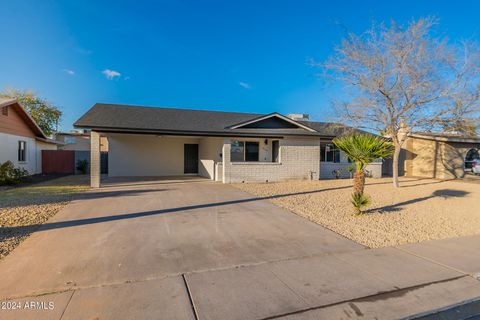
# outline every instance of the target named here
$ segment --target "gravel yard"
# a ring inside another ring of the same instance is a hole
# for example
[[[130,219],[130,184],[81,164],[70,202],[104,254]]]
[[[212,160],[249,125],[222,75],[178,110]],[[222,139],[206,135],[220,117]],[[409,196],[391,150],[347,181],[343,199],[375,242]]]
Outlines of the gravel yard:
[[[38,225],[43,223],[53,216],[69,202],[75,194],[88,189],[87,180],[84,176],[69,176],[55,179],[40,183],[22,187],[0,190],[0,260],[10,252],[22,241],[38,227]]]
[[[350,201],[351,187],[352,181],[347,179],[337,180],[305,181],[292,181],[273,183],[256,183],[234,184],[237,188],[260,197],[264,197],[274,203],[357,242],[370,247],[379,247],[418,242],[426,240],[480,234],[480,189],[478,184],[456,181],[441,181],[430,179],[402,178],[400,189],[394,189],[389,178],[368,179],[365,191],[372,201],[365,216],[352,216],[353,211]]]

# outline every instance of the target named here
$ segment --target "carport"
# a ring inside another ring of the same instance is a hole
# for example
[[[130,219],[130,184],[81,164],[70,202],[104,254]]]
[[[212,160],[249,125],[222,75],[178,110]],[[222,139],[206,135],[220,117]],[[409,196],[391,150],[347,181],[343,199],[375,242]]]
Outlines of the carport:
[[[221,172],[215,169],[221,161],[221,156],[223,145],[223,138],[215,137],[171,135],[128,133],[117,133],[92,131],[92,156],[91,162],[93,167],[97,160],[93,156],[98,154],[96,147],[101,136],[107,136],[109,141],[109,177],[167,177],[187,175],[196,175],[213,180],[221,180]],[[92,177],[93,179],[96,171],[92,169]]]

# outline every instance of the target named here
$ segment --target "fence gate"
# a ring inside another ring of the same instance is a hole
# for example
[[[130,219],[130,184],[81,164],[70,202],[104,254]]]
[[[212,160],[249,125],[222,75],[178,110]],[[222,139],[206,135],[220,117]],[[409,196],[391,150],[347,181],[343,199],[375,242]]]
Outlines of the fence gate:
[[[75,174],[75,151],[71,150],[42,150],[42,174]]]

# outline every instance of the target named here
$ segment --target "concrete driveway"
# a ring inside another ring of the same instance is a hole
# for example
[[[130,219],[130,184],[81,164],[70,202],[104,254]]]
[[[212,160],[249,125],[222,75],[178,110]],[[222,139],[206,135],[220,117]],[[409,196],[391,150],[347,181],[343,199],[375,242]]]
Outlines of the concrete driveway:
[[[435,263],[395,248],[369,250],[326,229],[275,206],[264,199],[259,199],[226,185],[196,178],[176,180],[108,180],[104,188],[84,194],[47,223],[0,263],[0,300],[37,305],[27,310],[0,310],[0,318],[69,319],[195,319],[256,319],[294,315],[302,311],[399,290],[410,290],[415,287],[431,285],[438,305],[450,297],[452,284],[446,288],[444,284],[451,280],[458,288],[458,302],[479,290],[476,281],[464,272]],[[356,307],[347,304],[345,313],[357,313]],[[418,308],[434,307],[423,302]]]

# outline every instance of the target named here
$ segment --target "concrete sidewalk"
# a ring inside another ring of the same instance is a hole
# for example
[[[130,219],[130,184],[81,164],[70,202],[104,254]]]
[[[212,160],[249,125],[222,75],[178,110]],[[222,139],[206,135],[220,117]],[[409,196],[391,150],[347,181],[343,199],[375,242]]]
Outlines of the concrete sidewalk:
[[[162,319],[353,319],[397,319],[423,313],[469,300],[480,299],[480,282],[471,276],[472,271],[480,269],[480,258],[472,259],[471,253],[480,241],[480,236],[435,241],[393,248],[384,248],[315,256],[190,273],[156,279],[148,279],[119,284],[86,288],[15,300],[20,302],[33,301],[55,302],[55,310],[44,310],[0,311],[2,319]],[[454,266],[448,266],[449,256],[458,244],[463,249],[455,254]],[[407,253],[405,247],[416,254]],[[431,252],[424,248],[437,248]],[[464,271],[459,269],[465,263]]]

